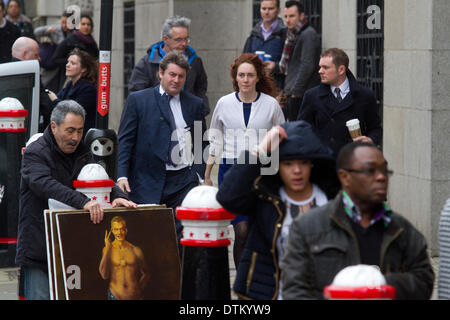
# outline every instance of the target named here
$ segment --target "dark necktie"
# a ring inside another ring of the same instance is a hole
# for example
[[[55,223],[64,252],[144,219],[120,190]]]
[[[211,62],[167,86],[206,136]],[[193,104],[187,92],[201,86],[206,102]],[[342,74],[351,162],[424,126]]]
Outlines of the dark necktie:
[[[340,93],[340,91],[341,93],[340,88],[335,88],[336,97],[339,103],[342,101],[342,97]]]
[[[168,152],[168,160],[167,162],[169,165],[176,166],[172,158],[172,151],[178,144],[178,139],[174,140],[173,142],[172,137],[176,131],[177,130],[174,117],[170,106],[170,100],[174,97],[172,96],[171,96],[166,93],[164,93],[162,97],[164,102],[164,104],[168,109],[169,119],[171,134]],[[180,149],[178,152],[180,153]]]

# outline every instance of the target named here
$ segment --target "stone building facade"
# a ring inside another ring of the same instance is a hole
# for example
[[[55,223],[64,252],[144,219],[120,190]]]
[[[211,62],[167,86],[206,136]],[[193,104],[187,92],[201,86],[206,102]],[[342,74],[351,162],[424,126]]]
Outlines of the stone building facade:
[[[450,110],[450,18],[450,0],[308,0],[320,1],[322,48],[339,47],[346,51],[351,59],[350,68],[356,75],[361,65],[372,63],[371,68],[376,64],[381,67],[375,80],[378,86],[384,130],[383,149],[390,166],[395,172],[390,183],[389,202],[394,209],[412,221],[427,238],[433,255],[438,255],[437,235],[440,212],[450,193]],[[232,91],[229,67],[235,57],[241,53],[244,42],[252,27],[254,7],[258,0],[114,0],[114,12],[112,62],[110,127],[117,130],[126,94],[125,84],[131,68],[145,53],[150,45],[160,40],[161,26],[166,17],[174,14],[187,16],[192,19],[190,35],[192,39],[191,45],[203,59],[208,76],[208,93],[212,110],[219,97]],[[55,22],[66,5],[75,4],[93,13],[95,25],[94,36],[99,40],[100,0],[24,0],[28,15],[41,18],[42,23]],[[358,39],[375,37],[368,32],[368,36],[363,34],[360,18],[367,20],[367,28],[376,28],[381,36],[381,48],[370,56],[361,56]],[[285,0],[281,0],[283,9]],[[378,6],[367,11],[373,5]]]

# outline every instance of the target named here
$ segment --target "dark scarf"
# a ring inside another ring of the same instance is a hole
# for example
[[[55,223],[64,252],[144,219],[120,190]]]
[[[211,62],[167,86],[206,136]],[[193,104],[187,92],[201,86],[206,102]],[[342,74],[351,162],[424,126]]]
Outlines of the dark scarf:
[[[81,42],[86,45],[90,45],[94,43],[95,40],[94,39],[89,33],[89,35],[85,35],[80,32],[81,31],[75,30],[74,29],[73,33],[76,38]]]
[[[280,72],[285,75],[287,75],[287,66],[289,62],[291,54],[295,44],[295,40],[300,31],[307,23],[307,22],[306,18],[301,21],[292,29],[288,29],[286,36],[285,44],[284,45],[282,55],[279,64]]]

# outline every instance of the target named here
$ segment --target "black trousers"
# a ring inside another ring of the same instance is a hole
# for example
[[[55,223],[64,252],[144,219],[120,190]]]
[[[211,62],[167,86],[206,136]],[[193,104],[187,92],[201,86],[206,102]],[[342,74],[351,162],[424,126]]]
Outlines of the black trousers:
[[[190,190],[195,187],[199,185],[198,178],[194,170],[190,170],[192,169],[188,167],[177,171],[166,171],[166,179],[165,184],[163,190],[163,194],[160,203],[166,205],[166,207],[173,209],[175,223],[177,236],[177,240],[180,254],[180,259],[182,255],[182,248],[180,244],[182,230],[183,228],[181,223],[176,217],[176,208],[181,205],[185,197]]]
[[[287,121],[296,121],[297,119],[301,103],[302,103],[302,97],[297,97],[293,98],[288,96],[286,106],[286,112],[285,116]]]

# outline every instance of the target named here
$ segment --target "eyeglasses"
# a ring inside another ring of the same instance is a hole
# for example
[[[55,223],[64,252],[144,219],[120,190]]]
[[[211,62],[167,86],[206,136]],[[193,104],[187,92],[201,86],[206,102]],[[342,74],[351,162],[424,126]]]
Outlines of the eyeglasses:
[[[177,43],[186,42],[188,45],[191,41],[191,38],[187,37],[189,38],[176,38],[171,40],[173,40]]]
[[[352,172],[367,175],[365,176],[371,177],[375,176],[378,172],[383,174],[385,176],[389,177],[393,175],[394,171],[386,168],[380,169],[370,168],[366,168],[362,170],[350,169],[343,168],[343,170],[347,171],[348,172]]]

